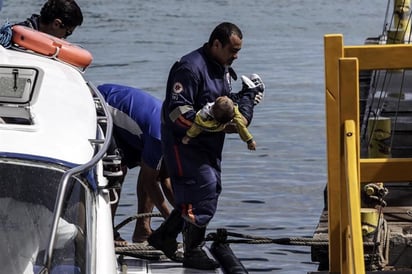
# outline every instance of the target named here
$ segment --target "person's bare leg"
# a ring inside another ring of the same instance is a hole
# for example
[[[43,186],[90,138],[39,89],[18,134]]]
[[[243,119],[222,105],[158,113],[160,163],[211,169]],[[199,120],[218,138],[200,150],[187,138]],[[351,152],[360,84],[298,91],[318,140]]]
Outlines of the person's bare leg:
[[[174,207],[174,195],[170,179],[168,176],[167,178],[165,178],[161,179],[161,187],[164,194],[164,195],[168,201],[170,205]]]
[[[138,178],[137,187],[138,210],[138,214],[145,213],[151,213],[155,205],[164,218],[166,218],[170,215],[170,211],[165,200],[158,181],[158,171],[157,171],[142,163]],[[152,232],[150,222],[151,224],[151,217],[145,217],[136,219],[136,224],[132,239],[134,243],[135,242],[141,242],[145,241]]]
[[[154,205],[149,196],[146,190],[146,186],[148,179],[145,175],[145,171],[141,167],[137,181],[136,189],[137,199],[137,213],[139,214],[152,212]],[[149,237],[151,233],[150,218],[148,217],[137,218],[136,220],[134,232],[132,238],[132,242],[142,242],[146,241],[147,237]]]
[[[168,174],[166,166],[164,162],[163,161],[161,168],[159,172],[159,178],[162,190],[165,196],[169,203],[172,207],[175,207],[174,194],[170,178]]]
[[[161,188],[160,183],[156,180],[148,189],[148,195],[150,196],[154,203],[156,207],[159,211],[162,216],[166,219],[170,214],[170,210],[167,203]]]

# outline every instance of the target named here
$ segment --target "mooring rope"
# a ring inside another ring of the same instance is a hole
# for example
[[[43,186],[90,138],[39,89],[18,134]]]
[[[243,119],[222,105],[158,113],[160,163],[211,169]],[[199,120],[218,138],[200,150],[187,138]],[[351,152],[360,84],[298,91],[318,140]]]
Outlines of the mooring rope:
[[[227,243],[235,243],[256,244],[274,244],[302,246],[328,246],[328,241],[323,240],[319,240],[311,238],[310,238],[289,237],[291,238],[265,239],[238,239],[240,240],[233,239],[229,239],[224,242]]]
[[[278,244],[283,245],[306,246],[326,246],[329,244],[327,239],[318,239],[311,237],[289,237],[272,239],[274,238],[252,236],[252,235],[230,232],[220,227],[216,232],[210,233],[206,236],[205,241],[210,241],[231,244],[231,243],[248,244]],[[136,252],[141,253],[146,251],[150,252],[157,251],[149,245],[130,243],[128,245],[120,247],[116,247],[116,252],[122,253],[127,252]],[[127,218],[116,226],[115,225],[114,231],[116,232],[125,225],[139,218],[150,217],[162,217],[161,213],[143,213],[131,216]],[[365,242],[364,246],[376,246],[378,243],[369,242]],[[228,239],[228,236],[237,238],[241,239]]]
[[[313,246],[328,246],[328,241],[326,240],[316,239],[308,237],[295,237],[281,238],[273,239],[265,237],[258,237],[250,235],[231,232],[225,231],[224,229],[220,229],[217,233],[211,233],[206,236],[206,241],[215,241],[225,243],[231,243],[254,244],[273,244],[290,245]],[[227,239],[226,236],[236,237],[241,239]],[[224,236],[220,235],[219,236],[220,232],[224,234]]]
[[[312,237],[292,237],[272,239],[273,238],[251,236],[251,235],[229,232],[224,229],[218,229],[217,233],[211,233],[206,236],[206,241],[211,241],[225,243],[257,244],[278,244],[283,245],[316,246],[328,246],[328,241],[321,239],[316,239]],[[365,242],[364,245],[367,246],[374,246],[377,244],[372,242]],[[227,239],[227,236],[235,237],[244,239]]]
[[[139,218],[150,217],[161,217],[163,216],[159,213],[142,213],[138,214],[131,216],[127,218],[116,226],[114,227],[114,231],[117,231],[124,226],[132,221],[133,221]]]

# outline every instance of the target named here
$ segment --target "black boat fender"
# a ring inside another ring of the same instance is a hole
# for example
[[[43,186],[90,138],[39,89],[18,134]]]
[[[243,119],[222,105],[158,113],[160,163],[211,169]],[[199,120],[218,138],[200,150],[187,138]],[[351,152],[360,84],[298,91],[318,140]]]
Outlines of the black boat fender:
[[[210,248],[211,252],[216,259],[220,264],[225,273],[236,274],[241,274],[248,273],[248,272],[243,265],[235,255],[229,245],[229,244],[217,242],[214,242]]]
[[[228,243],[226,243],[227,235],[227,231],[224,229],[218,229],[216,235],[215,233],[215,238],[210,248],[211,253],[220,264],[222,269],[225,273],[236,274],[243,274],[248,272],[240,261],[233,252]]]

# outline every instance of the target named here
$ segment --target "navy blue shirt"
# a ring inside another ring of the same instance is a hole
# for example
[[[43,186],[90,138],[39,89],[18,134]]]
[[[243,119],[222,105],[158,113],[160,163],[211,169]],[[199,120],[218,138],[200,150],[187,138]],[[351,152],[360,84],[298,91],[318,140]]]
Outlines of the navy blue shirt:
[[[32,14],[32,16],[25,21],[18,23],[15,25],[20,25],[24,26],[37,30],[39,30],[39,17],[41,17],[37,14]]]
[[[163,103],[162,110],[163,130],[162,137],[165,153],[175,153],[169,149],[175,146],[179,149],[181,145],[181,140],[194,120],[196,112],[202,108],[207,102],[214,102],[217,97],[222,96],[229,96],[231,91],[231,79],[228,69],[216,62],[207,55],[206,46],[204,46],[183,57],[173,65],[169,74],[165,99]],[[220,164],[225,135],[223,132],[202,132],[200,135],[193,139],[190,144],[183,146],[190,146],[190,150],[196,155],[205,154],[213,167],[220,171]],[[178,176],[183,176],[190,171],[184,171],[184,165],[182,170],[178,171]],[[171,173],[177,171],[172,168]],[[176,164],[171,161],[170,164]]]

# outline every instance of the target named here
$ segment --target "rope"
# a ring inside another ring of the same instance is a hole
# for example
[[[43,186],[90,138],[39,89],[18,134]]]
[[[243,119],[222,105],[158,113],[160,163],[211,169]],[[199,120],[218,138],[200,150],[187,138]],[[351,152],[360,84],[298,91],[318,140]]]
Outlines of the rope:
[[[317,239],[310,237],[296,237],[280,238],[274,239],[263,237],[257,237],[245,234],[241,234],[232,232],[229,232],[224,229],[218,229],[217,233],[211,233],[206,236],[206,241],[211,241],[224,243],[228,243],[257,244],[273,244],[288,245],[311,246],[328,246],[328,241],[326,240]],[[363,244],[366,246],[376,246],[376,244],[372,242],[367,242]],[[227,239],[227,236],[242,238],[244,239]]]
[[[232,232],[228,232],[226,229],[220,228],[214,233],[210,233],[206,236],[205,241],[211,241],[219,243],[224,243],[231,244],[229,243],[250,244],[277,244],[284,245],[307,246],[315,246],[328,247],[328,240],[318,239],[311,237],[297,237],[279,238],[275,239],[264,237],[260,237]],[[114,247],[117,254],[141,258],[160,259],[161,256],[164,256],[163,252],[155,249],[150,245],[142,243],[130,243],[125,246]],[[127,218],[116,226],[114,229],[115,233],[121,228],[132,221],[139,218],[150,217],[161,217],[161,213],[145,213],[139,214]],[[365,242],[363,246],[372,246],[376,247],[377,243],[369,242]],[[228,236],[233,237],[240,238],[242,239],[227,239]]]
[[[161,260],[162,258],[166,258],[163,252],[154,248],[146,243],[130,243],[126,246],[115,247],[115,253],[121,255],[127,256],[144,259],[155,260]]]
[[[268,239],[247,240],[249,239],[237,240],[226,240],[225,243],[234,243],[253,244],[276,244],[285,245],[306,246],[328,246],[328,241],[322,240],[318,240],[311,238],[295,238],[290,238]]]
[[[114,227],[114,231],[117,231],[124,226],[132,221],[133,221],[139,218],[150,217],[161,217],[163,216],[159,213],[140,213],[142,214],[137,214],[133,216],[127,218],[116,226]]]
[[[147,244],[143,243],[129,243],[125,246],[114,247],[116,252],[137,251],[143,251],[162,254],[162,252]]]
[[[11,46],[12,35],[12,31],[11,27],[12,25],[8,22],[6,22],[0,29],[0,45],[4,47],[5,48],[10,48]]]

